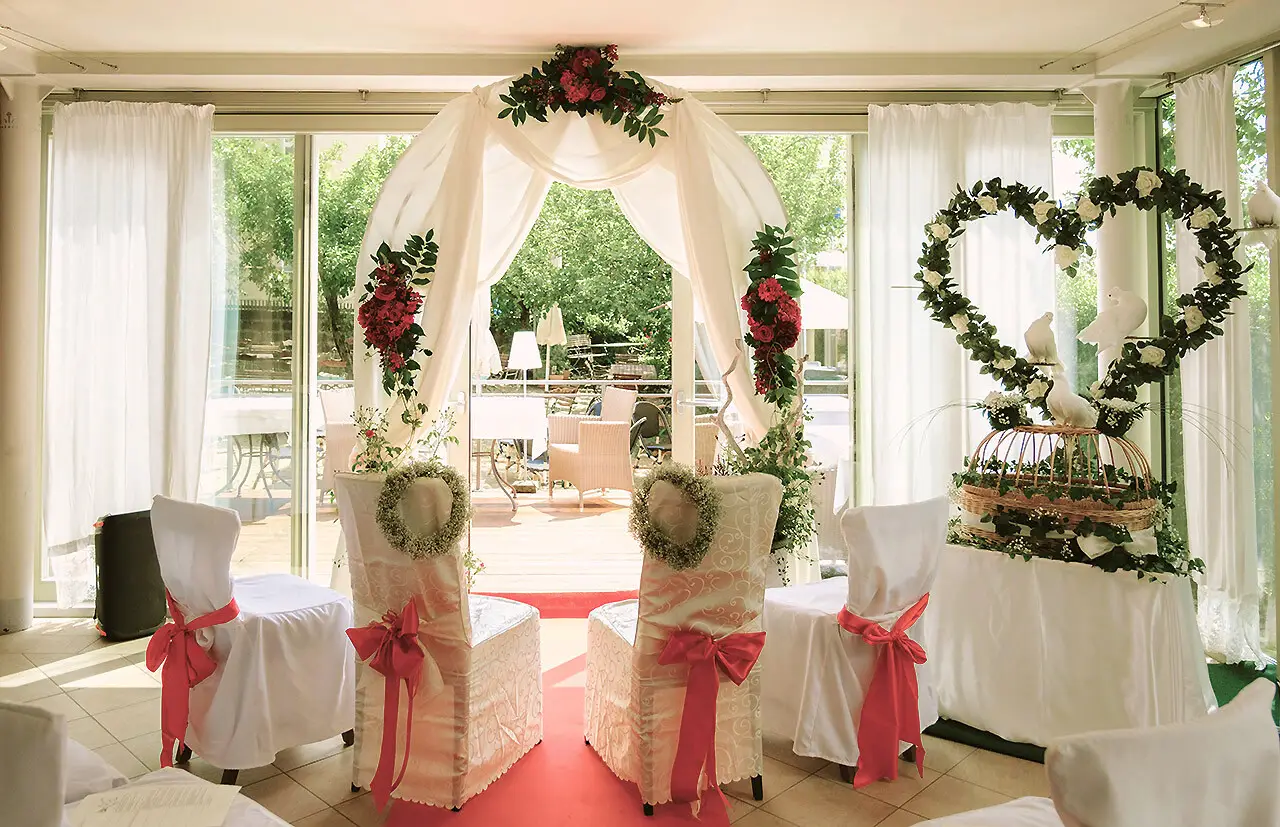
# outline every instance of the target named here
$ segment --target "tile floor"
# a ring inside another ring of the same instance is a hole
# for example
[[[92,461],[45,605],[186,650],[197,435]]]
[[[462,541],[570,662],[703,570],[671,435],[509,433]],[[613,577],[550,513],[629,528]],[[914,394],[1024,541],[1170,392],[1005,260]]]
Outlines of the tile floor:
[[[836,767],[823,761],[794,756],[786,744],[766,743],[765,800],[757,805],[746,782],[729,786],[732,823],[745,827],[906,827],[926,819],[996,804],[1018,796],[1049,794],[1042,765],[926,737],[926,776],[921,780],[906,768],[898,782],[877,784],[858,792],[840,782]],[[143,665],[146,640],[105,644],[87,620],[44,620],[28,631],[0,637],[0,700],[35,704],[67,715],[70,736],[98,752],[127,776],[136,777],[158,767],[160,683]],[[271,766],[240,772],[243,792],[297,827],[370,827],[384,823],[367,793],[352,795],[349,784],[349,759],[338,738],[282,752]],[[544,670],[581,656],[585,649],[585,620],[543,620]],[[189,771],[217,782],[219,771],[195,758]]]

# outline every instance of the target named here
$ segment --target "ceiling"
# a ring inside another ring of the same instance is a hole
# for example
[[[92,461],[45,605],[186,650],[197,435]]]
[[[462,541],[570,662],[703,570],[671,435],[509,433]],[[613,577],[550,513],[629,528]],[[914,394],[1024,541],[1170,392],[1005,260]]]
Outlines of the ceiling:
[[[1023,0],[793,0],[652,0],[624,3],[595,0],[487,0],[451,3],[416,0],[227,0],[200,3],[159,0],[0,0],[0,35],[11,36],[0,56],[0,73],[40,75],[56,86],[96,89],[350,89],[451,91],[523,71],[558,42],[615,42],[634,68],[692,89],[1068,89],[1095,75],[1156,78],[1167,72],[1182,72],[1280,35],[1280,1],[1233,0],[1213,13],[1225,21],[1214,29],[1189,31],[1177,24],[1196,13],[1169,0],[1078,0],[1052,3]]]

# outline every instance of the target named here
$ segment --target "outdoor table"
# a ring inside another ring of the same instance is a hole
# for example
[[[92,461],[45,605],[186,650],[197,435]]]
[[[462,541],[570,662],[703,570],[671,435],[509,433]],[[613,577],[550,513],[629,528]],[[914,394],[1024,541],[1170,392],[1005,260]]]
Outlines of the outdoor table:
[[[536,396],[495,395],[472,395],[470,402],[470,437],[473,442],[479,440],[492,440],[489,453],[491,472],[500,489],[509,500],[513,511],[517,508],[515,493],[497,471],[496,443],[500,440],[527,440],[533,443],[536,456],[538,444],[545,445],[548,426],[544,398]],[[524,467],[524,457],[520,462]]]

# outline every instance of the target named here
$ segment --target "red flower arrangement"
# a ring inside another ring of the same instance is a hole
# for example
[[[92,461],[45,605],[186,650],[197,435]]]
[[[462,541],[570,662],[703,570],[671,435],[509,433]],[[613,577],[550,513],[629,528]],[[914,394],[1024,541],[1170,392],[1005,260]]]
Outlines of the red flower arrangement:
[[[613,68],[618,58],[616,45],[601,46],[558,46],[554,56],[539,67],[512,82],[508,93],[499,97],[506,106],[499,114],[500,119],[510,117],[517,127],[529,117],[545,123],[548,111],[573,111],[584,117],[588,114],[599,114],[609,125],[622,122],[628,134],[654,145],[657,137],[668,134],[658,126],[663,117],[660,107],[681,101],[656,90],[637,72],[622,73]]]
[[[432,239],[433,231],[428,231],[425,236],[411,236],[402,252],[393,250],[384,242],[373,257],[378,265],[369,276],[357,315],[367,345],[378,352],[381,360],[384,390],[404,401],[404,421],[411,424],[415,419],[411,403],[416,387],[417,374],[421,367],[414,357],[419,354],[430,357],[431,351],[418,346],[424,331],[415,319],[423,303],[423,296],[416,288],[428,285],[437,260],[438,246]]]
[[[795,270],[793,240],[783,228],[767,226],[757,236],[752,248],[757,253],[745,269],[750,278],[750,284],[740,306],[747,312],[749,332],[743,338],[752,349],[756,392],[781,408],[788,409],[799,390],[794,360],[786,351],[797,343],[801,328],[801,311],[796,299],[802,292]]]

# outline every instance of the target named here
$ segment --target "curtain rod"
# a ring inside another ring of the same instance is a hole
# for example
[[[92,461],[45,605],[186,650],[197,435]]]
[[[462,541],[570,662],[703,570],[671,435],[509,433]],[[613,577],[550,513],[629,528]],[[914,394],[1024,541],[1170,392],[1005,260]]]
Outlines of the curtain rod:
[[[1271,50],[1280,47],[1280,36],[1276,36],[1261,46],[1254,47],[1240,55],[1224,59],[1181,75],[1173,72],[1165,73],[1165,87],[1171,90],[1175,84],[1212,71],[1223,66],[1230,64],[1240,65],[1252,62]]]

